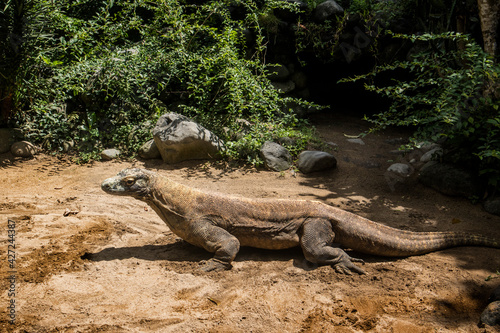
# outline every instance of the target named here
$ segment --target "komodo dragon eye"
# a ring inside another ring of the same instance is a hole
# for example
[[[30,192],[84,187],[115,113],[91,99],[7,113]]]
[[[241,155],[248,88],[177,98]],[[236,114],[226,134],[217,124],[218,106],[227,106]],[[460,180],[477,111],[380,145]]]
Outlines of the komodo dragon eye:
[[[125,185],[130,186],[134,185],[136,181],[137,180],[133,177],[128,177],[123,180],[123,181]]]

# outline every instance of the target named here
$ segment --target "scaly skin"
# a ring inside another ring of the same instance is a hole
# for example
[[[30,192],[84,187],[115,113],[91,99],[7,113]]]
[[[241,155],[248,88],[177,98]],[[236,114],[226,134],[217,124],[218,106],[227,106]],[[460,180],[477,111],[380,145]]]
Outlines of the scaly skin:
[[[354,264],[363,260],[349,257],[342,249],[334,246],[335,243],[362,253],[385,256],[402,257],[423,254],[455,246],[480,246],[500,248],[499,242],[486,237],[457,232],[414,232],[395,229],[372,221],[340,209],[315,201],[268,199],[248,199],[203,192],[174,182],[151,171],[140,169],[125,169],[116,176],[105,180],[100,187],[109,194],[130,196],[143,201],[150,205],[176,235],[190,243],[214,253],[214,257],[206,262],[202,269],[206,271],[230,269],[231,263],[242,246],[270,249],[282,249],[301,246],[307,260],[319,264],[331,264],[337,272],[349,274],[353,271],[365,275],[365,271]]]

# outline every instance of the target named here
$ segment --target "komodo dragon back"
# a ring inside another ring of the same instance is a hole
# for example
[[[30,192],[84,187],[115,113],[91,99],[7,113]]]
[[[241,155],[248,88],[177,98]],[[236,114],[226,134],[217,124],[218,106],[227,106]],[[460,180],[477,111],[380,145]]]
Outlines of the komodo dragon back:
[[[125,169],[113,177],[103,181],[101,188],[108,194],[130,196],[149,204],[174,233],[189,243],[214,253],[214,257],[204,263],[201,269],[205,271],[229,269],[241,245],[271,249],[280,249],[301,246],[306,259],[314,263],[331,265],[337,272],[349,274],[353,271],[362,274],[366,272],[353,263],[363,261],[351,257],[335,244],[360,252],[381,256],[402,257],[422,254],[457,246],[479,246],[500,248],[500,243],[495,239],[463,232],[415,232],[396,229],[367,219],[346,211],[315,201],[271,199],[247,199],[199,191],[175,182],[152,171],[141,169]]]

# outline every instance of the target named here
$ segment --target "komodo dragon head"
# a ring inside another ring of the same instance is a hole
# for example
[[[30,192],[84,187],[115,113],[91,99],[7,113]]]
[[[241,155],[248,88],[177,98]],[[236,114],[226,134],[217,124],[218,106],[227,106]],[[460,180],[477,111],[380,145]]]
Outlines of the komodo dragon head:
[[[121,171],[114,177],[109,178],[103,181],[101,185],[102,190],[110,194],[117,195],[130,196],[141,199],[149,195],[151,191],[153,173],[143,169],[136,169],[126,169]]]

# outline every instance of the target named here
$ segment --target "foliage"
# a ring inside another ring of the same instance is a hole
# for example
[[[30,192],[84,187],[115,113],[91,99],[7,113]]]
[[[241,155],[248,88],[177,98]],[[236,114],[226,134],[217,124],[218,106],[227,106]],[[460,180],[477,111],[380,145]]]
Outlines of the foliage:
[[[243,131],[243,136],[238,140],[227,143],[229,149],[227,153],[232,159],[243,160],[250,164],[260,166],[263,162],[258,152],[263,143],[267,141],[272,141],[281,143],[284,147],[288,149],[293,156],[297,156],[304,148],[310,146],[317,147],[322,146],[313,127],[309,126],[306,120],[298,120],[291,114],[290,114],[282,120],[282,123],[278,122],[258,122],[247,132]],[[291,123],[295,126],[292,127],[285,125]]]
[[[282,1],[210,1],[200,2],[185,0],[146,1],[142,0],[89,0],[65,1],[31,0],[23,35],[23,43],[30,52],[19,57],[22,63],[16,77],[18,110],[13,120],[16,125],[21,126],[27,138],[36,142],[42,142],[46,149],[61,150],[64,142],[74,141],[79,152],[85,156],[95,156],[94,152],[103,147],[114,146],[132,155],[150,135],[150,129],[161,114],[168,111],[180,112],[193,118],[223,138],[230,140],[226,133],[237,130],[238,118],[250,120],[256,126],[249,132],[250,137],[228,143],[230,157],[243,158],[243,152],[254,156],[261,136],[258,128],[268,127],[266,136],[278,137],[283,128],[292,136],[302,136],[296,116],[286,107],[291,102],[272,86],[266,76],[265,39],[258,19],[269,14],[273,8],[292,6]],[[229,9],[236,7],[245,15],[233,15]],[[309,103],[294,99],[294,103],[309,107]],[[247,41],[248,32],[254,36],[252,44]]]
[[[408,126],[415,130],[412,140],[413,144],[427,141],[442,142],[452,152],[447,157],[474,168],[488,179],[491,185],[500,186],[500,104],[498,99],[494,97],[500,74],[500,66],[484,53],[480,47],[466,36],[461,34],[449,32],[441,34],[403,35],[394,34],[394,38],[402,38],[421,45],[426,50],[414,55],[412,59],[379,66],[367,74],[342,80],[342,82],[365,80],[365,88],[391,99],[392,103],[388,110],[367,119],[374,124],[373,130],[383,129],[389,126]],[[388,84],[382,78],[388,71],[392,76]],[[450,41],[456,42],[456,48],[450,50],[446,47]]]

